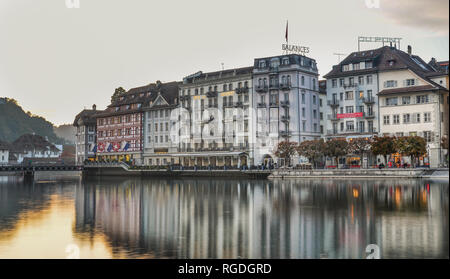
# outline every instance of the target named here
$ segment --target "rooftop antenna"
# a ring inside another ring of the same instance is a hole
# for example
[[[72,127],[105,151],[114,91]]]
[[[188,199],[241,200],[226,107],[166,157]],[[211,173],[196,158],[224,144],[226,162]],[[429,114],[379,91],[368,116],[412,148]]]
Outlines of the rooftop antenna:
[[[332,54],[338,56],[338,63],[342,62],[341,61],[341,56],[344,56],[348,54],[340,53],[334,53]]]
[[[224,70],[224,63],[223,62],[221,63],[222,71]]]

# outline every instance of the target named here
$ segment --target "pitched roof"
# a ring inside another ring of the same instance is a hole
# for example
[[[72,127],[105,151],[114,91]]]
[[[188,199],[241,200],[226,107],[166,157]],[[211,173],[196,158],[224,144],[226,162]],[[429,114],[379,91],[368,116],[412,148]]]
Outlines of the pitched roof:
[[[167,101],[169,106],[173,106],[177,104],[178,100],[178,96],[179,86],[182,82],[174,82],[162,83],[158,81],[156,83],[152,83],[144,86],[133,88],[129,90],[125,93],[119,96],[119,98],[108,106],[108,107],[104,112],[97,113],[93,116],[97,117],[105,117],[113,115],[120,115],[133,113],[142,111],[149,108],[159,95],[160,95]],[[139,108],[124,110],[120,108],[125,105],[131,105],[134,104],[142,104]]]
[[[190,84],[199,82],[203,82],[222,79],[239,76],[240,75],[247,75],[252,74],[254,68],[255,67],[251,66],[249,67],[245,67],[230,69],[223,70],[219,71],[203,73],[201,71],[186,77],[183,80],[183,84]]]
[[[360,75],[371,72],[378,72],[408,69],[412,71],[435,87],[444,90],[448,90],[433,81],[428,77],[439,72],[435,70],[435,69],[424,61],[417,55],[411,55],[393,47],[385,46],[377,49],[355,52],[351,54],[339,64],[334,66],[332,70],[324,76],[327,79],[347,76]],[[342,66],[345,65],[364,61],[372,61],[373,67],[369,69],[345,71],[342,71]]]
[[[60,150],[54,145],[46,140],[41,136],[37,135],[36,135],[27,134],[23,135],[17,139],[12,143],[13,151],[16,152],[23,152],[28,150],[32,150],[45,151],[49,150],[53,152],[59,152]]]
[[[0,141],[0,150],[10,150],[11,148],[10,144],[6,142]]]
[[[96,113],[100,113],[104,111],[94,110],[90,110],[84,109],[86,110],[81,111],[75,118],[73,125],[77,127],[79,124],[80,119],[84,125],[95,124],[96,122],[96,120],[94,116]]]

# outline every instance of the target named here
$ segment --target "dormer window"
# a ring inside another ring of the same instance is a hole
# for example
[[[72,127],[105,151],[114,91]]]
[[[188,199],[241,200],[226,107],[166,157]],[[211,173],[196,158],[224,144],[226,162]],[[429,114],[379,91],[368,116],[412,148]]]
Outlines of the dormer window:
[[[347,64],[348,65],[343,65],[342,67],[342,71],[345,72],[345,71],[349,71],[349,65]]]
[[[365,68],[368,69],[373,67],[373,65],[372,61],[366,61],[365,64]]]
[[[395,80],[389,80],[384,82],[384,87],[387,88],[397,87],[397,81]]]
[[[289,65],[289,59],[290,58],[286,57],[284,59],[283,57],[282,64],[285,65]]]
[[[277,59],[271,61],[271,65],[269,65],[273,68],[277,68],[280,64],[279,60]]]
[[[266,63],[263,59],[262,61],[259,61],[259,68],[265,68],[266,67]]]
[[[392,59],[387,61],[389,66],[393,66],[395,64],[395,60]]]
[[[115,107],[115,110],[116,112],[119,111],[120,108],[119,107]]]

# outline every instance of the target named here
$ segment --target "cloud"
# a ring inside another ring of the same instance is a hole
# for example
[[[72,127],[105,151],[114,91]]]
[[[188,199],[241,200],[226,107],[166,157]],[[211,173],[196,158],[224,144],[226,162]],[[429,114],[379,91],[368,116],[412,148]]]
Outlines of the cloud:
[[[449,27],[449,0],[431,0],[427,1],[421,0],[385,0],[380,3],[380,9],[383,15],[396,24],[407,26],[414,28],[418,28],[435,32],[440,35],[448,35]]]

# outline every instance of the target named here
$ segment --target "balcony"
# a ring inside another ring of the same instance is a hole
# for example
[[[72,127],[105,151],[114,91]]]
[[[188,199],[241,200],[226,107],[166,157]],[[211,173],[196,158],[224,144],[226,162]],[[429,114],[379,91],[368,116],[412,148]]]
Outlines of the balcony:
[[[208,98],[217,97],[218,94],[217,91],[208,91],[206,94],[206,95]]]
[[[328,114],[327,117],[328,120],[334,121],[338,121],[339,119],[337,118],[337,114]]]
[[[181,96],[179,97],[180,101],[183,101],[191,99],[190,98],[190,96],[188,95],[184,95],[186,96]]]
[[[266,108],[266,103],[265,102],[263,103],[259,103],[257,104],[258,108]]]
[[[216,103],[212,103],[214,104],[209,104],[205,107],[210,108],[217,108],[218,106],[218,104]]]
[[[335,130],[329,129],[331,130],[327,130],[327,135],[334,135],[338,134],[338,130],[337,129]]]
[[[281,101],[281,106],[284,107],[289,107],[290,105],[290,104],[289,100],[285,100],[287,101]]]
[[[371,104],[375,103],[375,101],[374,97],[370,96],[369,97],[365,97],[361,98],[362,102],[367,104]]]
[[[374,112],[370,112],[368,113],[364,113],[364,117],[369,119],[374,118],[375,118],[375,113]]]
[[[231,102],[227,103],[223,103],[223,108],[230,108],[234,106],[235,105]]]
[[[268,87],[264,85],[257,85],[256,88],[256,92],[260,93],[264,93],[268,92]]]
[[[277,102],[270,102],[269,105],[271,107],[279,107],[279,103]]]
[[[283,137],[290,137],[292,134],[292,132],[290,131],[280,131],[280,136]]]
[[[291,84],[287,83],[282,83],[281,85],[280,83],[280,88],[283,90],[290,90],[291,88]]]
[[[243,102],[238,102],[240,101],[236,102],[235,101],[234,107],[243,107],[243,105],[244,107]]]
[[[337,100],[328,100],[327,103],[328,105],[334,107],[338,107],[339,105],[339,101]]]
[[[284,115],[281,117],[281,121],[284,122],[289,122],[290,120],[290,116],[286,116]]]
[[[237,88],[236,90],[236,94],[240,94],[247,93],[249,92],[249,88],[247,87],[240,87],[242,88]]]
[[[280,87],[278,83],[274,83],[269,85],[269,90],[276,90],[280,88],[278,87]]]
[[[344,84],[343,86],[345,89],[350,88],[357,88],[358,87],[358,83],[353,83],[349,84]]]

